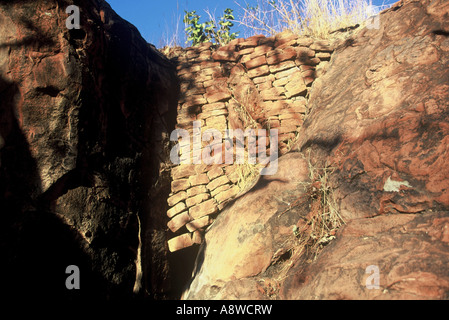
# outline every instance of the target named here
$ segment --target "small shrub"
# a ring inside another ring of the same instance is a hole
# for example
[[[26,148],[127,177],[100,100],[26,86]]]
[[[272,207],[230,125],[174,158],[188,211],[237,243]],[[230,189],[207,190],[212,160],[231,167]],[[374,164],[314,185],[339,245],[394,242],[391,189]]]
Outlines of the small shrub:
[[[232,9],[226,8],[223,15],[217,23],[215,17],[208,12],[207,12],[211,20],[201,23],[200,22],[201,15],[200,17],[194,10],[189,12],[185,11],[184,22],[186,26],[185,30],[187,35],[187,42],[191,41],[193,46],[195,46],[205,42],[213,42],[217,44],[224,45],[237,37],[238,33],[231,33],[231,27],[235,26],[232,22],[234,18]]]

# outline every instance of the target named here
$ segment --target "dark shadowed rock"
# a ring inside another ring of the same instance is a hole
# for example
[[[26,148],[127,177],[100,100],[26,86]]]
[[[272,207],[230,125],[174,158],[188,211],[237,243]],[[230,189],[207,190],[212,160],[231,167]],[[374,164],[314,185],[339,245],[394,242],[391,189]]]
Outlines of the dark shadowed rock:
[[[174,67],[155,48],[144,41],[135,27],[119,17],[104,0],[80,0],[76,1],[0,1],[0,133],[2,140],[0,176],[0,200],[3,221],[1,247],[3,258],[9,262],[2,265],[2,278],[21,279],[11,286],[24,288],[34,282],[33,266],[21,264],[40,242],[29,235],[43,234],[47,239],[39,245],[41,254],[34,253],[35,260],[45,260],[45,266],[56,263],[45,275],[51,284],[43,289],[56,298],[65,290],[64,281],[52,281],[53,277],[65,279],[65,266],[79,263],[82,276],[90,273],[103,287],[87,286],[87,276],[81,296],[98,294],[99,298],[131,297],[136,280],[136,261],[139,243],[139,220],[142,227],[142,266],[144,275],[137,287],[152,297],[167,297],[170,289],[165,234],[166,197],[170,191],[169,173],[164,173],[163,162],[166,158],[168,134],[174,126],[178,87]],[[65,22],[69,15],[65,11],[70,4],[80,7],[80,29],[67,29]],[[48,247],[48,239],[55,241]]]

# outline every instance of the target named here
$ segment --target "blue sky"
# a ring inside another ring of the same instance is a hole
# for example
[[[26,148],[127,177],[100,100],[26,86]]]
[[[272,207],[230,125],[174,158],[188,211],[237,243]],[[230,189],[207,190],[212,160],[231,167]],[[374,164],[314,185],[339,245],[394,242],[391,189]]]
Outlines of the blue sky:
[[[237,18],[240,9],[234,0],[126,0],[106,0],[119,15],[137,27],[145,40],[159,47],[163,46],[176,32],[176,27],[178,24],[178,33],[183,36],[184,25],[182,21],[184,10],[190,11],[195,10],[202,17],[201,22],[206,21],[207,15],[203,10],[208,9],[218,17],[222,15],[223,11],[227,8],[234,9],[234,13]],[[396,0],[372,0],[374,6],[396,3]],[[236,0],[242,4],[247,3],[254,6],[258,0]],[[244,33],[237,24],[231,31],[240,31],[240,37],[244,36]],[[184,45],[185,38],[183,38],[180,44]]]

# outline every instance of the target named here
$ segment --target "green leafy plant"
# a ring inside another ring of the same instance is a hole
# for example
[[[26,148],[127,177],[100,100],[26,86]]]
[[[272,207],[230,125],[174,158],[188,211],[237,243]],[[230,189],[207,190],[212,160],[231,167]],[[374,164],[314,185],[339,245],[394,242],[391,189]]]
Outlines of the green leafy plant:
[[[205,24],[200,24],[199,22],[200,16],[196,14],[196,11],[191,11],[189,12],[185,11],[185,14],[183,22],[187,25],[186,26],[185,30],[188,36],[186,44],[188,41],[192,41],[192,45],[197,45],[203,42],[207,41],[207,39],[205,31]]]
[[[216,40],[221,44],[225,44],[236,38],[238,35],[238,33],[231,33],[230,29],[234,26],[233,20],[235,19],[233,15],[233,10],[229,8],[225,9],[224,14],[220,19],[219,23],[219,27],[216,34]]]
[[[226,8],[223,15],[217,22],[214,16],[207,11],[210,20],[202,23],[200,23],[200,17],[195,11],[185,12],[184,20],[183,21],[186,25],[187,43],[191,40],[193,47],[204,42],[213,42],[217,44],[224,45],[237,37],[239,33],[231,33],[231,29],[234,25],[232,21],[234,18],[232,9]]]

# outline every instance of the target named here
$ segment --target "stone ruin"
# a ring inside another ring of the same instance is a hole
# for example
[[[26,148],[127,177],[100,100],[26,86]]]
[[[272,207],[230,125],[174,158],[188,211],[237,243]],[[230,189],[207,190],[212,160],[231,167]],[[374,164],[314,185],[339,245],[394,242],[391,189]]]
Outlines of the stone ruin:
[[[177,129],[185,129],[191,137],[194,132],[194,121],[201,126],[201,133],[208,129],[216,129],[224,133],[226,129],[251,129],[278,129],[278,156],[286,153],[295,139],[307,112],[307,97],[314,80],[324,72],[330,60],[333,49],[328,41],[317,40],[307,37],[300,37],[290,32],[284,32],[272,37],[259,35],[244,39],[235,39],[227,45],[218,48],[209,42],[196,47],[172,49],[169,56],[176,65],[177,73],[180,80],[180,95],[177,111]],[[167,201],[169,206],[167,214],[170,219],[168,227],[174,235],[168,242],[169,250],[173,252],[202,242],[204,231],[212,223],[219,212],[233,199],[246,191],[240,180],[245,178],[238,163],[222,163],[216,164],[178,164],[171,169],[171,193]],[[270,140],[258,138],[255,145],[265,144],[268,148]],[[244,150],[253,156],[256,149],[249,146]],[[192,152],[180,156],[184,159],[192,160]],[[202,149],[209,143],[203,141]]]

